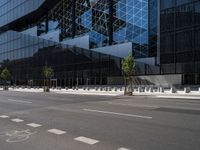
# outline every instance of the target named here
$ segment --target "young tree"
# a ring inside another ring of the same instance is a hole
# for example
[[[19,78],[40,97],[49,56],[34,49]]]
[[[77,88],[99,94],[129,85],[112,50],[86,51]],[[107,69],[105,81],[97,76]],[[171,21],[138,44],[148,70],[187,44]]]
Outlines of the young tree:
[[[134,75],[135,71],[135,62],[134,58],[130,52],[129,55],[122,60],[122,69],[125,80],[125,89],[124,94],[127,95],[132,95],[133,90],[132,83],[132,76]],[[131,90],[130,92],[127,88],[127,78],[128,79],[128,83],[130,86],[130,90]]]
[[[54,75],[54,70],[49,66],[48,66],[47,62],[46,65],[43,67],[42,74],[45,79],[44,80],[44,92],[49,92],[50,86],[50,80]],[[46,83],[48,84],[45,84]]]
[[[6,66],[2,71],[0,75],[0,76],[4,81],[4,90],[8,90],[7,84],[7,80],[8,81],[10,77],[10,73],[8,69],[7,68]]]

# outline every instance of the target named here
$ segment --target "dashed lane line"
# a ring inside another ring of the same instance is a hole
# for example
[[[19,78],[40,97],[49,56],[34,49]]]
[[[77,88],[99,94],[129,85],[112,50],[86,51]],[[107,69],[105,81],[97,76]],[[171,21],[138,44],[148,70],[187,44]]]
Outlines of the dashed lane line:
[[[42,125],[34,123],[30,123],[26,125],[31,127],[35,128],[43,126]]]
[[[107,114],[117,115],[122,116],[132,117],[146,119],[152,119],[152,117],[148,116],[137,115],[131,114],[119,113],[115,112],[103,111],[97,110],[87,109],[83,109],[84,111],[93,112]]]
[[[51,129],[47,131],[50,133],[52,133],[58,135],[62,135],[66,133],[66,131],[64,131],[57,129]]]
[[[1,115],[0,118],[7,119],[5,118],[9,118],[9,116],[5,115]]]
[[[95,145],[93,144],[99,143],[99,141],[94,139],[88,138],[83,136],[79,136],[81,137],[74,138],[74,140],[85,143],[91,145]],[[57,135],[61,135],[66,134],[66,131],[64,131],[57,129],[51,129],[47,131],[50,133],[52,133]],[[28,123],[30,124],[26,124],[26,125],[34,128],[41,127],[42,125],[34,123]],[[17,123],[24,122],[24,120],[17,118],[13,119],[10,120]],[[0,118],[9,118],[9,116],[3,115],[1,115]],[[131,150],[129,149],[122,147],[117,150]],[[89,109],[85,109],[83,110],[89,111]],[[110,111],[109,113],[111,113]]]
[[[122,147],[117,150],[131,150],[123,147]]]
[[[33,103],[29,101],[17,100],[13,99],[9,99],[6,101],[19,103],[25,103],[30,104]]]
[[[154,109],[161,108],[158,106],[149,105],[135,104],[126,103],[116,102],[108,102],[108,104],[115,105],[128,106],[142,108]]]
[[[24,122],[24,120],[16,118],[14,119],[12,119],[10,120],[17,123]]]
[[[74,140],[85,143],[91,145],[93,145],[99,142],[98,140],[93,139],[81,136],[74,139]]]

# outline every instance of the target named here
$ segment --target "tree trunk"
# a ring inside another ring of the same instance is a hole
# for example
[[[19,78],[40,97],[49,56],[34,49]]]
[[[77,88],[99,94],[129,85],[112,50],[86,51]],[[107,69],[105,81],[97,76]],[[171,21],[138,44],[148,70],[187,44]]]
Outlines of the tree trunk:
[[[131,80],[130,79],[132,78],[129,77],[127,78],[125,78],[125,88],[124,95],[127,96],[131,96],[132,95],[132,83],[130,82]],[[128,78],[128,82],[127,80]],[[129,87],[130,85],[131,87]],[[128,83],[128,84],[127,85],[127,83]],[[127,87],[128,87],[128,88],[127,89]]]
[[[3,90],[7,91],[8,89],[6,80],[4,80],[4,85]]]
[[[124,95],[126,95],[127,91],[127,86],[126,77],[124,77],[124,83],[125,87],[124,91]]]
[[[133,86],[132,81],[132,77],[130,77],[130,87],[131,85],[130,89],[132,93],[133,91]]]
[[[48,87],[49,84],[48,83],[49,79],[44,79],[44,86],[43,91],[46,92],[50,92],[49,85]]]

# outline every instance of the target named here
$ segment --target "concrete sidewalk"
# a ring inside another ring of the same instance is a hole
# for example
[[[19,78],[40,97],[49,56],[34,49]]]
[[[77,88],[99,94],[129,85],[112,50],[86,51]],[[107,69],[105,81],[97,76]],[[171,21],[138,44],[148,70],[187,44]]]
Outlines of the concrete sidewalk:
[[[199,99],[200,101],[200,92],[198,91],[192,91],[189,93],[184,93],[184,91],[178,91],[175,93],[170,93],[170,91],[166,91],[162,93],[160,92],[133,92],[133,95],[138,96],[152,96],[160,98],[169,98],[186,99]],[[103,91],[92,89],[89,90],[85,89],[86,90],[82,89],[76,90],[77,89],[72,90],[74,89],[50,89],[51,94],[52,93],[65,94],[82,95],[91,95],[108,96],[123,96],[124,92],[124,91],[117,90],[116,92],[115,90],[109,91]],[[41,93],[43,92],[43,88],[9,88],[9,91],[24,92]],[[4,89],[0,88],[1,91],[4,91],[2,90]]]
[[[89,90],[90,91],[81,89],[77,90],[73,90],[71,89],[67,90],[63,89],[59,90],[55,89],[52,89],[51,92],[62,94],[71,94],[86,95],[95,95],[110,96],[121,96],[125,93],[122,91],[97,91],[93,89]]]
[[[95,95],[110,96],[121,96],[125,93],[122,91],[97,91],[93,89],[89,90],[85,90],[81,89],[77,90],[67,89],[69,90],[63,89],[50,89],[51,94],[52,93],[65,94],[83,95]],[[14,88],[9,88],[9,91],[22,92],[28,92],[37,93],[41,93],[43,92],[43,88],[36,89],[32,88],[28,89],[29,88],[18,88],[12,89]],[[4,89],[0,88],[1,91],[4,91],[2,90]]]

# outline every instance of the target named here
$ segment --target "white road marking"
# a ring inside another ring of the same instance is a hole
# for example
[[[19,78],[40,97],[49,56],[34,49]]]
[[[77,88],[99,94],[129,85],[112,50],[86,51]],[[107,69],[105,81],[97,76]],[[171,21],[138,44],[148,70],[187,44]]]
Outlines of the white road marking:
[[[11,119],[11,121],[18,123],[23,122],[25,121],[17,118],[14,119]]]
[[[123,147],[122,147],[117,150],[131,150]]]
[[[24,103],[31,104],[33,102],[28,101],[16,100],[12,99],[8,99],[7,101],[20,103]]]
[[[31,123],[29,124],[26,125],[34,128],[41,127],[42,125],[34,123]]]
[[[48,130],[48,132],[59,135],[65,134],[66,132],[61,130],[55,129],[52,129]]]
[[[1,115],[0,118],[7,119],[5,118],[9,118],[9,116],[3,115]]]
[[[139,115],[129,114],[121,113],[113,112],[103,111],[88,109],[83,109],[84,111],[93,112],[101,113],[108,114],[117,115],[124,116],[133,117],[147,119],[152,119],[152,117]]]
[[[88,144],[93,145],[99,142],[100,141],[89,138],[81,136],[74,139],[74,140]]]
[[[175,99],[194,99],[197,100],[195,99],[200,100],[200,97],[186,96],[156,96],[156,98],[162,98]]]
[[[31,135],[38,133],[36,132],[32,132],[29,130],[18,131],[16,130],[9,130],[11,131],[2,132],[0,133],[0,137],[4,137],[6,138],[6,142],[11,143],[21,142],[25,141],[29,139]]]
[[[108,104],[115,105],[129,106],[134,107],[145,108],[154,109],[161,108],[159,106],[147,105],[146,105],[138,104],[140,105],[136,104],[125,103],[115,102],[108,102]]]

